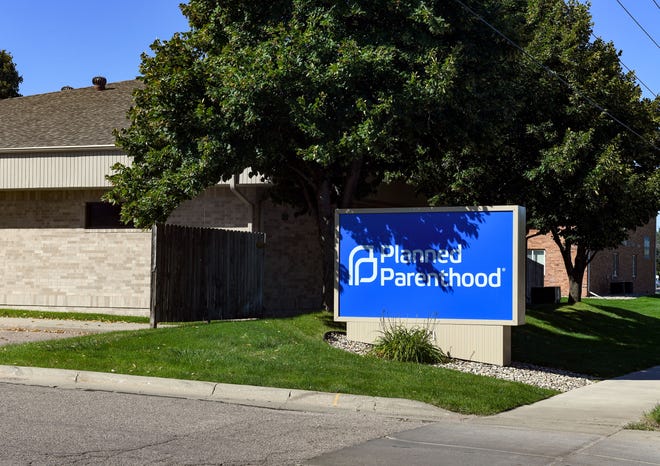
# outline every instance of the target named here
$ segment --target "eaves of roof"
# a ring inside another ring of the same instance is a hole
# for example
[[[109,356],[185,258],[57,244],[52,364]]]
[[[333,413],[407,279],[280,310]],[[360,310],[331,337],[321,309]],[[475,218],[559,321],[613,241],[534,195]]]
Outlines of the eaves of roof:
[[[120,149],[114,144],[101,144],[103,145],[73,146],[55,146],[33,147],[14,147],[4,148],[0,147],[0,154],[23,154],[28,153],[32,154],[47,153],[71,153],[86,152],[116,151]]]

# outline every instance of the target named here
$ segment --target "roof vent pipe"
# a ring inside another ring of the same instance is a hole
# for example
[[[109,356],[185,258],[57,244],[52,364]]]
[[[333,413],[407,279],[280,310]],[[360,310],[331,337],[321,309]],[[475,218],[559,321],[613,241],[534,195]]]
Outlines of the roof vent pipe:
[[[95,89],[100,91],[105,90],[105,85],[106,87],[107,80],[105,77],[101,76],[97,76],[93,77],[92,82],[94,86]]]

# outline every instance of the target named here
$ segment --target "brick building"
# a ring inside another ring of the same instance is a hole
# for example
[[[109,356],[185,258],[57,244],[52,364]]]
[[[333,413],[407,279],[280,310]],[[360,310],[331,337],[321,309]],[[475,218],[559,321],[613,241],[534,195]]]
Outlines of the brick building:
[[[151,232],[125,227],[118,222],[118,212],[100,200],[110,186],[106,178],[115,162],[130,163],[129,157],[114,145],[113,129],[128,126],[126,113],[132,102],[132,93],[139,81],[111,83],[100,90],[93,87],[0,100],[0,254],[0,307],[63,310],[149,315]],[[267,236],[265,267],[264,305],[267,311],[321,308],[320,256],[315,223],[309,216],[295,216],[290,208],[273,205],[264,194],[269,184],[243,173],[208,190],[196,199],[184,203],[172,213],[167,223],[265,232]]]
[[[656,221],[655,216],[648,224],[630,232],[629,238],[616,249],[599,251],[588,266],[585,275],[582,286],[582,296],[629,295],[646,295],[655,293],[655,243]],[[544,270],[543,285],[549,287],[560,287],[562,296],[568,296],[568,280],[560,251],[550,235],[531,237],[528,241],[528,259],[542,265]]]

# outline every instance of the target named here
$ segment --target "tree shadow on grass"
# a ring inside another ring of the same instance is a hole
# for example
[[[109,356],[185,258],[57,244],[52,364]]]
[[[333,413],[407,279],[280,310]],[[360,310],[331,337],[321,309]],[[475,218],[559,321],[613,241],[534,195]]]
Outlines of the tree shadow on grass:
[[[648,368],[660,364],[660,317],[647,316],[627,309],[600,304],[591,304],[592,309],[575,309],[568,306],[551,307],[547,306],[529,309],[530,323],[524,326],[514,328],[512,334],[512,352],[514,360],[549,366],[600,377],[613,377]],[[539,320],[540,324],[535,326],[533,319]]]
[[[341,331],[346,331],[346,323],[337,321],[334,320],[334,314],[328,312],[324,312],[319,316],[319,320],[326,326],[334,330]]]

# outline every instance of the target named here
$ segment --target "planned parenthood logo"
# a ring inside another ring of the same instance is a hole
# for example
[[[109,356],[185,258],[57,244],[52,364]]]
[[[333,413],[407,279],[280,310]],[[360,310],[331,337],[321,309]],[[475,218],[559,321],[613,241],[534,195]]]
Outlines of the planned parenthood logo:
[[[514,265],[513,237],[514,231],[514,216],[512,211],[467,212],[463,211],[439,212],[430,209],[426,211],[405,212],[381,210],[367,211],[348,211],[338,214],[338,229],[337,304],[339,317],[373,317],[499,320],[511,319],[513,303]]]
[[[502,280],[502,273],[507,271],[505,267],[498,267],[491,273],[480,272],[476,273],[467,272],[461,273],[451,267],[431,272],[424,272],[414,271],[410,272],[396,271],[392,264],[430,264],[434,265],[461,264],[463,260],[463,249],[461,245],[451,249],[419,249],[411,250],[405,249],[398,245],[384,245],[379,248],[369,245],[358,245],[352,249],[349,255],[349,277],[348,286],[355,286],[378,281],[381,287],[385,286],[390,283],[398,287],[441,287],[445,288],[462,287],[469,288],[475,286],[479,288],[491,287],[500,288]],[[379,259],[375,253],[377,249],[379,253]]]

